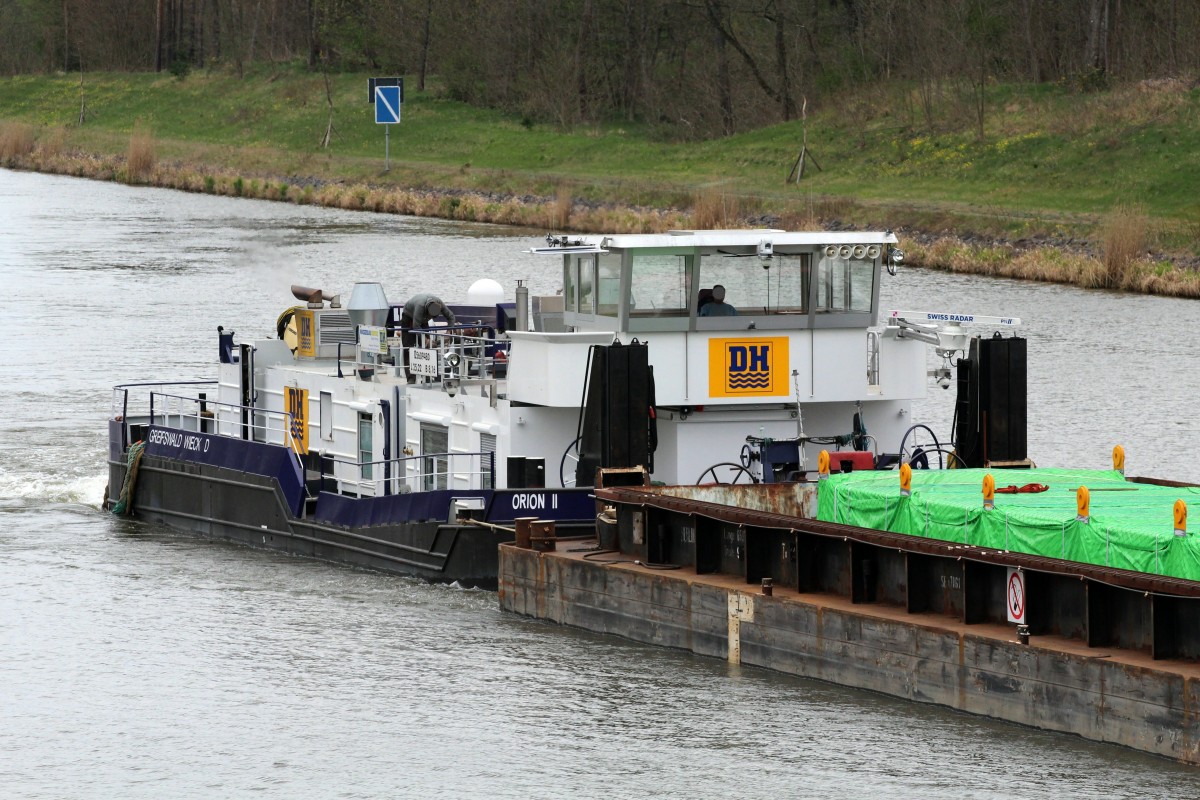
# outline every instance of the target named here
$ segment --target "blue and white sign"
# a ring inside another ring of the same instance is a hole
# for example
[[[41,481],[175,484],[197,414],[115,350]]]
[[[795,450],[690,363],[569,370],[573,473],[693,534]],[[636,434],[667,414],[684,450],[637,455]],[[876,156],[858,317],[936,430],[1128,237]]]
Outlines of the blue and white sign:
[[[401,116],[401,90],[399,86],[377,86],[375,88],[375,123],[380,124],[399,124]]]

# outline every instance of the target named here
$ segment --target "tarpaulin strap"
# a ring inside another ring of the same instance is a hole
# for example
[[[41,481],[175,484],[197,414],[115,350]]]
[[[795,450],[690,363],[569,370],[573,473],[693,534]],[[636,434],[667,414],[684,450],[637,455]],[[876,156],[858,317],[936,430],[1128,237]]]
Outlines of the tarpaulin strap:
[[[1026,493],[1041,493],[1049,490],[1047,485],[1035,483],[1030,483],[1019,487],[1015,485],[1010,485],[1006,487],[996,488],[995,493],[1009,494]]]

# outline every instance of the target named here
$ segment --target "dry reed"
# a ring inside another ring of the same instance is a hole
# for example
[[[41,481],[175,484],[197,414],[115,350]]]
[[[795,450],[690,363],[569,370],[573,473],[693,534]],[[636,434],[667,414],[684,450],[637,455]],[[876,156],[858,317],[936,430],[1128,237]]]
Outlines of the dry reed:
[[[34,130],[29,124],[7,122],[0,124],[0,163],[7,164],[13,164],[17,159],[30,154],[34,148]]]
[[[63,127],[54,127],[44,132],[38,138],[36,150],[42,160],[54,159],[62,155],[66,148],[67,132]]]
[[[570,188],[564,184],[559,186],[550,216],[550,227],[557,230],[567,230],[570,224],[574,203]]]
[[[1113,209],[1105,220],[1102,231],[1102,240],[1103,286],[1107,288],[1125,288],[1127,283],[1132,276],[1132,265],[1146,247],[1148,224],[1147,216],[1141,208],[1129,206],[1118,206]]]
[[[146,182],[153,173],[156,161],[155,145],[152,132],[145,128],[139,121],[134,127],[130,140],[127,161],[127,178],[129,183]]]
[[[712,187],[698,192],[693,201],[692,228],[702,230],[735,227],[739,216],[738,201],[736,197],[719,192]]]

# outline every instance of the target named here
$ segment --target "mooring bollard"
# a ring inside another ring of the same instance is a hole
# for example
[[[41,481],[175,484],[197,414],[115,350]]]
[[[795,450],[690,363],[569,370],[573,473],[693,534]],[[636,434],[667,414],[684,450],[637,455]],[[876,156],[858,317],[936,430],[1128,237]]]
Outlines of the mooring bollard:
[[[535,517],[519,517],[514,520],[515,530],[515,546],[525,549],[531,549],[531,525],[538,519]]]
[[[551,520],[534,520],[530,525],[530,540],[532,549],[541,552],[556,551],[556,543],[555,522]]]

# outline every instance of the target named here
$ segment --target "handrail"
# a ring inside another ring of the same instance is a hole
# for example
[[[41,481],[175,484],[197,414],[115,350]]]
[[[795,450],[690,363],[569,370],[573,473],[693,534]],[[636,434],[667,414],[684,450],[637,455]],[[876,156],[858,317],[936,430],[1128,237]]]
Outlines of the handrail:
[[[461,364],[450,365],[447,358],[439,358],[441,379],[456,379],[475,375],[482,377],[494,376],[497,353],[506,353],[510,343],[506,340],[497,338],[495,328],[487,325],[457,324],[456,325],[409,329],[403,332],[417,337],[422,344],[443,354],[457,353],[461,359]],[[480,331],[481,335],[467,335],[468,331]]]
[[[120,384],[113,386],[113,399],[111,411],[116,411],[116,398],[118,391],[122,396],[120,419],[125,419],[128,415],[128,402],[131,389],[150,387],[218,385],[219,381],[211,379],[195,379],[197,380],[174,381],[151,381]],[[115,419],[119,416],[114,413],[111,418]]]
[[[151,391],[148,400],[148,414],[145,421],[152,425],[158,425],[158,420],[162,420],[163,427],[172,427],[172,417],[176,417],[178,428],[184,428],[184,419],[193,420],[197,432],[230,439],[241,439],[240,435],[222,433],[220,427],[221,420],[215,416],[211,417],[217,424],[217,431],[205,431],[204,423],[210,419],[204,415],[210,408],[229,411],[250,411],[250,422],[244,424],[252,432],[263,432],[262,444],[277,444],[289,450],[299,468],[305,468],[288,422],[291,416],[288,412],[220,401],[206,397],[189,397],[172,393]],[[127,411],[128,392],[125,392],[126,408],[121,417],[122,437],[127,438],[130,423]],[[281,443],[270,443],[271,432],[281,433]],[[180,407],[185,403],[196,404],[196,411],[186,411]],[[177,381],[186,384],[209,384],[217,381]],[[155,410],[155,398],[167,400]],[[281,423],[277,427],[270,425],[273,420]],[[251,441],[260,440],[251,432]],[[164,385],[151,383],[139,385],[150,386]],[[128,446],[128,440],[122,442],[122,446]]]
[[[355,480],[340,479],[336,473],[328,476],[345,483],[371,486],[376,493],[382,483],[385,495],[398,494],[400,485],[409,486],[412,481],[423,483],[427,478],[443,476],[462,476],[469,479],[476,476],[482,478],[486,476],[491,487],[495,487],[495,452],[468,452],[427,453],[365,462],[330,456],[322,457],[325,462],[347,466],[355,470],[360,477]],[[446,468],[442,470],[436,469],[430,472],[419,471],[414,475],[406,475],[408,462],[419,461],[423,459],[445,459]],[[361,478],[364,468],[379,466],[387,467],[395,465],[395,472],[385,469],[386,474],[380,477]],[[479,460],[479,469],[457,470],[452,468],[455,462],[464,458]],[[320,474],[322,489],[327,475],[322,463]],[[470,490],[475,490],[489,487],[479,486]],[[486,467],[484,463],[485,456],[487,461]]]

